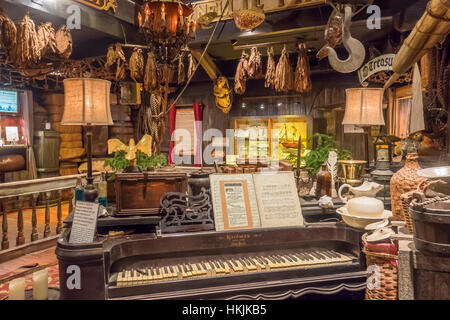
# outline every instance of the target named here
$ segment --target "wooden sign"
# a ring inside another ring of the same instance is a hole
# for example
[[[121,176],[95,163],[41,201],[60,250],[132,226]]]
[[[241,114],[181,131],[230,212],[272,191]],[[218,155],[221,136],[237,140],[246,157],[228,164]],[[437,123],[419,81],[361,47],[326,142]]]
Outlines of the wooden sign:
[[[259,0],[259,6],[263,6],[264,13],[268,13],[293,9],[297,8],[308,7],[325,4],[326,0],[285,0],[287,1],[279,0]],[[205,0],[192,3],[193,7],[193,13],[192,18],[197,19],[205,14],[209,12],[216,12],[218,17],[220,17],[226,4],[227,0]],[[230,2],[224,13],[222,20],[232,19],[232,12],[236,10],[243,9],[243,0],[230,0]],[[248,7],[251,8],[250,2]],[[217,17],[214,21],[218,21]]]
[[[97,203],[81,201],[77,201],[76,203],[73,220],[70,236],[69,243],[73,244],[88,243],[92,243],[94,239],[96,228],[99,209],[99,204]]]
[[[386,54],[377,57],[364,65],[358,72],[359,79],[361,84],[371,76],[376,73],[383,71],[392,71],[393,69],[392,65],[394,60],[395,54]]]
[[[74,0],[76,1],[94,8],[98,10],[107,11],[111,9],[115,12],[116,12],[117,6],[117,0]]]

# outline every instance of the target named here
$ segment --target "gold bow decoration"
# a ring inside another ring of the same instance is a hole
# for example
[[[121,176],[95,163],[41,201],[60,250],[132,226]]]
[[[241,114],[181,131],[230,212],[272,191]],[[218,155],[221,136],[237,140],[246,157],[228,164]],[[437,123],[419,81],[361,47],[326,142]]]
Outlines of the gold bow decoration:
[[[110,154],[119,151],[125,151],[126,155],[125,157],[128,161],[130,166],[136,166],[136,153],[138,150],[150,156],[152,155],[151,147],[152,145],[152,137],[146,133],[136,145],[134,139],[130,139],[128,146],[118,139],[108,139],[108,154]]]
[[[232,106],[232,99],[233,101],[232,91],[229,86],[228,81],[225,77],[221,76],[217,78],[217,79],[214,86],[214,92],[216,103],[216,107],[220,109],[222,112],[227,113],[229,112]]]

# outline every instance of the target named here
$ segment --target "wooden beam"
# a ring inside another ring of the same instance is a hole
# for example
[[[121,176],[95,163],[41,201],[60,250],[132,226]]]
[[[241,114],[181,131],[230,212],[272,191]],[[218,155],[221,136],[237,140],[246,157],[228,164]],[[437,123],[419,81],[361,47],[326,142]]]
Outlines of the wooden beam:
[[[220,76],[222,75],[220,71],[215,63],[208,53],[205,53],[205,54],[201,62],[201,64],[204,69],[210,78],[214,81]],[[201,49],[191,49],[191,53],[193,57],[197,60],[198,63],[203,52],[203,50]]]

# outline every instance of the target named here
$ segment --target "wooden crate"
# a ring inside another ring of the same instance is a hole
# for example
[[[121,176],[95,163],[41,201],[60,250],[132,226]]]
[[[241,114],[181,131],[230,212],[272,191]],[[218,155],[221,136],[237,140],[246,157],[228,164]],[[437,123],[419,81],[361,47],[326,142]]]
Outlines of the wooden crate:
[[[160,209],[160,198],[165,194],[169,192],[187,192],[187,177],[186,173],[161,172],[147,172],[143,173],[120,173],[116,174],[115,186],[117,215],[139,215],[158,214]]]

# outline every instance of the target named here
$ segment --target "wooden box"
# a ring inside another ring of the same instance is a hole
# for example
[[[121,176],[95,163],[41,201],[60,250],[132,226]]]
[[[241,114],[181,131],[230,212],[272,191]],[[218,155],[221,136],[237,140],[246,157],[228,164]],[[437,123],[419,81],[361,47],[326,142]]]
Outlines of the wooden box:
[[[120,173],[116,174],[115,184],[116,200],[116,215],[137,215],[158,214],[160,209],[160,198],[165,194],[169,192],[180,192],[185,193],[187,190],[187,177],[186,173],[163,172],[146,172],[142,173]]]

